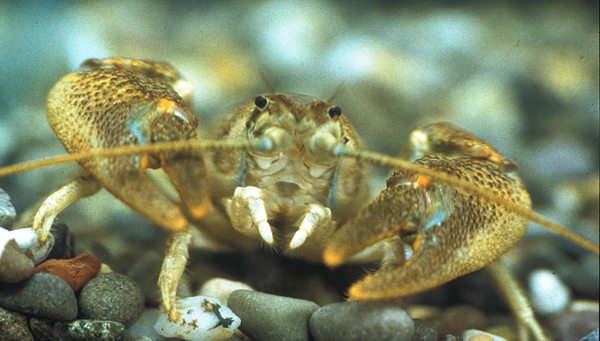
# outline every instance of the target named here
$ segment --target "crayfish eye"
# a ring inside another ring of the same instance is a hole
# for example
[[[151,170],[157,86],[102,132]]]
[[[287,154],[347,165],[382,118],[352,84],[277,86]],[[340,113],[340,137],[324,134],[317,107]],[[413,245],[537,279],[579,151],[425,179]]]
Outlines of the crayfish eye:
[[[333,106],[327,110],[327,113],[331,119],[336,118],[340,116],[341,116],[342,112],[340,108],[337,106]]]
[[[259,109],[263,109],[267,106],[268,102],[268,101],[265,97],[261,96],[259,96],[255,98],[254,103]]]

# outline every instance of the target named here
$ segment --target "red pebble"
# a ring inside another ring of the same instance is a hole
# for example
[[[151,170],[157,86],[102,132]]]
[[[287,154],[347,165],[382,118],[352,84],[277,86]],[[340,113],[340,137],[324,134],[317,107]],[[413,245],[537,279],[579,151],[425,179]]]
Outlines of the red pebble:
[[[44,262],[35,268],[34,273],[49,273],[57,276],[67,282],[74,292],[78,291],[80,289],[97,274],[102,263],[96,258],[90,254],[85,253],[71,259],[51,259]]]

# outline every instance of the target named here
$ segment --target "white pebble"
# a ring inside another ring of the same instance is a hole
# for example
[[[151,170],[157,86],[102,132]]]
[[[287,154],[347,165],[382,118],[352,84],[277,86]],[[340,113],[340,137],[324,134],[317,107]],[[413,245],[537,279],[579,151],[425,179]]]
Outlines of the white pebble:
[[[208,296],[216,298],[223,303],[223,305],[227,306],[227,301],[229,296],[233,291],[238,290],[255,290],[247,284],[242,282],[232,281],[227,279],[221,278],[212,278],[204,283],[198,291],[198,295],[203,296]]]
[[[566,309],[570,302],[571,298],[570,288],[565,285],[553,271],[546,269],[539,269],[532,272],[529,276],[528,280],[530,301],[533,309],[537,314],[544,315],[554,315],[559,313]]]
[[[486,338],[481,337],[483,336],[487,337],[494,341],[507,341],[506,339],[496,335],[474,329],[470,329],[463,332],[461,336],[463,340],[468,341],[469,341],[476,336],[478,336],[476,339],[482,340]]]
[[[218,341],[229,339],[240,325],[241,321],[230,309],[222,305],[218,299],[212,297],[200,296],[196,296],[183,299],[177,300],[177,307],[180,314],[179,319],[174,322],[168,321],[168,315],[161,305],[158,317],[154,328],[157,333],[165,337],[175,337],[190,341],[195,340]]]
[[[12,237],[10,234],[10,231],[1,227],[0,228],[0,254],[2,254],[4,247]]]
[[[54,238],[50,233],[46,242],[41,248],[40,245],[41,230],[36,232],[31,228],[24,228],[10,231],[11,237],[13,237],[17,243],[26,254],[31,253],[32,259],[36,266],[44,261],[54,246]]]

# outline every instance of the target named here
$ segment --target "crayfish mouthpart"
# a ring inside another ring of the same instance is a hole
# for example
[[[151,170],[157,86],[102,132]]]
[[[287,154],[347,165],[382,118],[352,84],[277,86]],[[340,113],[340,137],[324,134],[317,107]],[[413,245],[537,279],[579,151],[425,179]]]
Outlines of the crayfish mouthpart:
[[[273,237],[270,225],[267,221],[263,221],[258,224],[258,230],[260,235],[264,241],[270,245],[274,244],[273,243]]]

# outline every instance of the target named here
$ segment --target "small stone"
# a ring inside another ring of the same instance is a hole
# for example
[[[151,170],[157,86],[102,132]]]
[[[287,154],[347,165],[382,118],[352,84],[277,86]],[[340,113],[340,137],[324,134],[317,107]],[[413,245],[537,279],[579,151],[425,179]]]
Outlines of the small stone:
[[[50,274],[42,273],[38,273],[23,281],[13,284],[7,284],[0,286],[0,306],[9,310],[40,317],[43,317],[56,320],[72,320],[77,317],[77,301],[73,292],[67,283],[58,277]]]
[[[46,242],[43,246],[40,243],[40,239],[42,231],[40,230],[36,232],[31,228],[24,228],[22,229],[14,230],[10,232],[11,235],[28,257],[32,259],[35,265],[37,265],[44,261],[47,257],[54,245],[54,238],[50,233]]]
[[[26,256],[8,231],[0,227],[0,282],[9,283],[15,283],[27,278],[33,274],[34,262]]]
[[[164,255],[162,255],[157,252],[150,251],[143,254],[126,273],[126,275],[137,283],[140,287],[145,297],[146,306],[159,307],[161,300],[160,290],[157,290],[157,285]],[[183,298],[187,296],[179,296]]]
[[[529,295],[531,304],[534,311],[538,314],[545,316],[558,314],[567,308],[571,300],[571,294],[570,290],[553,271],[545,269],[539,269],[532,272],[529,276],[528,281]]]
[[[144,298],[140,288],[136,283],[127,277],[113,272],[99,275],[90,280],[81,290],[79,302],[81,314],[82,318],[88,319],[107,320],[121,323],[127,328],[133,324],[140,316],[144,307]]]
[[[157,308],[151,308],[149,309],[144,309],[139,319],[131,326],[125,331],[124,339],[128,341],[131,340],[135,340],[139,341],[147,339],[147,340],[160,341],[166,340],[167,339],[157,333],[154,328],[159,312]]]
[[[412,340],[415,333],[415,326],[411,317],[397,304],[393,302],[370,302],[355,301],[332,304],[325,306],[317,310],[310,318],[310,330],[316,341],[359,340],[404,340],[408,341]]]
[[[499,336],[495,335],[489,333],[474,329],[470,329],[463,332],[461,336],[464,341],[507,341],[507,340]]]
[[[427,321],[420,319],[413,318],[413,321],[415,325],[415,333],[411,341],[438,341],[438,334],[436,329],[434,325]]]
[[[169,315],[161,305],[158,316],[154,329],[161,335],[167,337],[175,337],[191,341],[195,340],[218,341],[224,341],[232,337],[235,330],[239,327],[241,320],[230,309],[222,305],[220,301],[212,297],[196,296],[183,299],[177,300],[176,304],[180,314],[179,320],[173,322],[169,321]]]
[[[247,284],[242,282],[232,281],[227,279],[221,278],[212,278],[204,283],[198,291],[198,295],[203,296],[207,296],[214,297],[221,301],[223,305],[227,306],[228,297],[233,291],[238,290],[255,290]]]
[[[71,322],[58,322],[50,320],[36,318],[32,318],[30,322],[31,329],[37,341],[69,340],[72,341],[93,341],[97,340],[104,341],[122,341],[125,330],[123,325],[117,322],[112,321],[92,320],[88,320],[84,319]]]
[[[577,341],[584,337],[599,327],[600,314],[598,306],[598,302],[580,301],[575,301],[570,308],[564,311],[560,314],[552,318],[551,322],[557,332],[557,339],[568,341]]]
[[[24,315],[6,310],[7,309],[0,308],[0,340],[7,341],[33,341],[34,339],[32,334],[28,326],[27,319]]]
[[[75,257],[73,239],[72,233],[66,224],[62,222],[55,218],[51,228],[51,233],[54,238],[55,242],[54,246],[48,255],[47,259],[71,259]]]
[[[101,264],[99,260],[86,252],[72,259],[50,259],[44,262],[35,268],[35,273],[50,273],[59,277],[66,281],[75,293],[80,289],[97,274],[100,268]]]
[[[9,195],[5,191],[0,188],[0,227],[9,227],[14,221],[16,217],[16,212],[12,204],[11,204]]]
[[[254,339],[263,341],[286,340],[311,340],[308,324],[310,317],[319,307],[316,303],[309,301],[267,294],[259,292],[246,290],[236,290],[229,295],[228,304],[229,308],[241,319],[242,323],[239,328],[243,333]]]
[[[463,331],[471,329],[482,329],[486,327],[488,323],[488,320],[484,313],[472,306],[468,305],[459,305],[451,307],[444,310],[437,320],[436,325],[439,335],[460,335]]]

